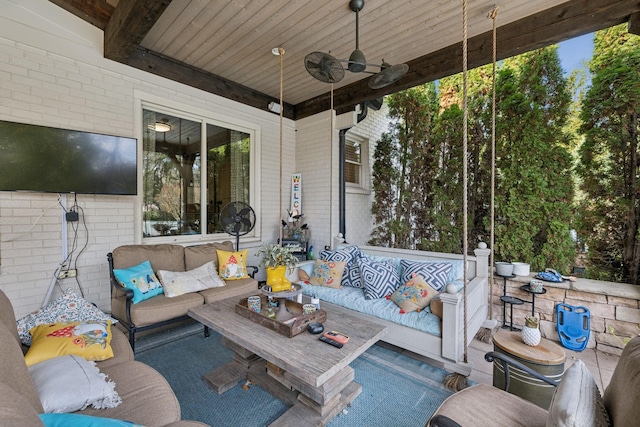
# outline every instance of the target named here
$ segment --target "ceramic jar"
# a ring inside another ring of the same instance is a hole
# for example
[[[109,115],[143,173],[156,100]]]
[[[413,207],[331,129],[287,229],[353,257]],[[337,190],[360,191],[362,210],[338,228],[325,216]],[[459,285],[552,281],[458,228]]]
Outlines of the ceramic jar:
[[[524,343],[530,346],[536,346],[540,343],[541,339],[541,334],[539,328],[539,322],[537,318],[532,316],[525,316],[525,325],[522,330],[522,338]]]

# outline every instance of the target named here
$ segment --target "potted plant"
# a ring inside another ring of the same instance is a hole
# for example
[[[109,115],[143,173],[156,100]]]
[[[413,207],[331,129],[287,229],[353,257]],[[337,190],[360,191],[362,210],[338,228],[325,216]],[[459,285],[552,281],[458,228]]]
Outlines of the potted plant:
[[[261,257],[260,265],[266,267],[267,279],[266,284],[271,287],[273,293],[291,289],[291,282],[285,277],[286,273],[294,268],[298,260],[293,253],[291,248],[282,246],[278,244],[264,244],[255,255]]]

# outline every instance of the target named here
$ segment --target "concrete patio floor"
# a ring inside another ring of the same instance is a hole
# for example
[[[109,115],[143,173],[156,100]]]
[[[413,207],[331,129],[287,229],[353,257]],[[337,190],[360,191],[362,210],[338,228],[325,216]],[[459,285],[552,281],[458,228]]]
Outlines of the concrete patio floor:
[[[565,370],[577,359],[582,360],[592,373],[597,383],[601,393],[603,393],[610,380],[616,365],[619,359],[618,355],[609,354],[599,351],[594,348],[588,348],[581,352],[577,352],[564,348],[566,355]],[[493,364],[485,361],[484,356],[487,352],[494,350],[493,345],[474,339],[468,349],[468,361],[473,364],[473,370],[469,380],[479,383],[493,384]]]

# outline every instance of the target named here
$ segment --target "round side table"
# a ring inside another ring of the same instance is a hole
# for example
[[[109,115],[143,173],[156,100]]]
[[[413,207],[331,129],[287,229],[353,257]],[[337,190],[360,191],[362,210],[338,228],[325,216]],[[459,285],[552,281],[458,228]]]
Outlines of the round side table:
[[[525,344],[522,339],[521,333],[507,330],[499,330],[493,337],[495,351],[506,355],[522,363],[548,378],[557,382],[561,380],[564,372],[565,352],[561,346],[547,339],[543,338],[538,346],[530,346]],[[511,380],[509,392],[527,400],[546,410],[548,409],[556,387],[545,383],[510,365]],[[505,380],[504,371],[500,362],[496,360],[493,367],[493,385],[504,390]]]

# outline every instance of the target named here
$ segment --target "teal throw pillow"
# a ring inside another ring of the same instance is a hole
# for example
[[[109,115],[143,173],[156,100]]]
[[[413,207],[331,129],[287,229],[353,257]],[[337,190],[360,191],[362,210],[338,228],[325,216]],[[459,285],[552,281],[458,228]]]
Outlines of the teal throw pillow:
[[[133,303],[135,304],[155,296],[163,293],[163,289],[161,284],[154,272],[149,261],[145,261],[135,266],[125,269],[114,269],[114,274],[117,280],[126,288],[132,290],[134,294]]]
[[[46,427],[142,427],[141,425],[126,421],[101,417],[91,416],[81,414],[59,413],[53,414],[40,414],[40,419]]]

